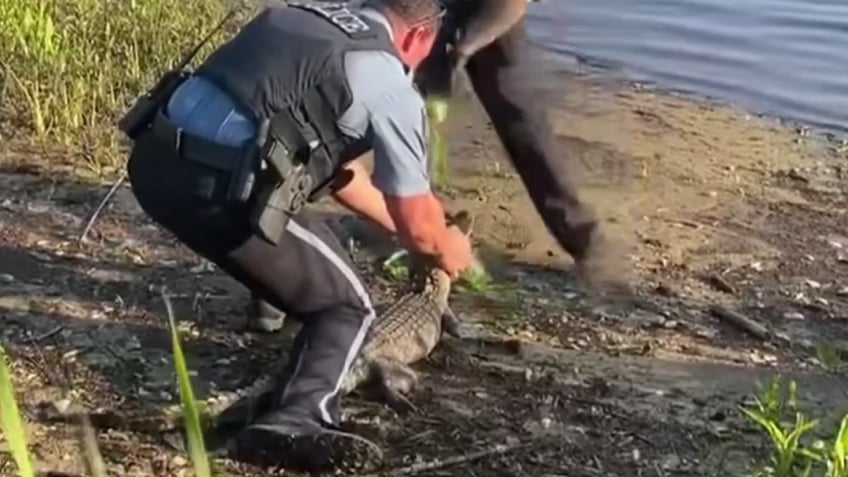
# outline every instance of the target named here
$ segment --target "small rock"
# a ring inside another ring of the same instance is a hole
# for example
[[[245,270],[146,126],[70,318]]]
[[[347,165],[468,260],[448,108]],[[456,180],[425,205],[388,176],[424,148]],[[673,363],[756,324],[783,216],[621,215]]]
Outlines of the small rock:
[[[11,283],[15,281],[15,277],[12,275],[7,273],[3,273],[1,274],[0,275],[0,282],[5,283]]]
[[[805,282],[809,287],[816,289],[821,288],[821,283],[810,279],[806,279]]]
[[[783,316],[784,319],[793,320],[802,320],[806,319],[804,315],[798,312],[785,312]]]
[[[44,253],[32,251],[28,253],[35,258],[40,261],[47,262],[51,262],[55,260],[50,256]]]
[[[187,461],[183,456],[178,455],[173,457],[171,464],[175,467],[182,467],[186,466],[188,462]]]
[[[53,401],[53,405],[57,412],[64,415],[69,411],[72,402],[68,399],[59,399],[61,400]]]
[[[761,262],[754,262],[749,265],[753,270],[760,272],[763,270],[763,266]]]
[[[677,327],[678,327],[679,323],[678,321],[674,320],[668,320],[662,325],[667,329],[673,329]]]
[[[64,353],[62,356],[62,360],[65,361],[73,361],[74,358],[81,353],[81,350],[77,349],[73,349]]]
[[[758,364],[772,364],[777,362],[777,357],[771,354],[765,353],[752,352],[750,354],[751,362]]]
[[[670,454],[665,456],[662,460],[662,464],[661,465],[663,469],[668,470],[673,470],[679,468],[681,464],[681,460],[679,456],[675,454]]]
[[[837,293],[837,295],[842,296],[848,296],[848,286],[841,288]]]

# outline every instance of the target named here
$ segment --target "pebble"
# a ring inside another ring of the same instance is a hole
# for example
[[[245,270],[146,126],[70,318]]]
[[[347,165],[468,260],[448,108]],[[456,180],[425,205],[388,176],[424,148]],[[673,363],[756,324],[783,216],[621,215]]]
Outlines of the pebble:
[[[72,402],[68,399],[61,399],[53,402],[54,408],[61,414],[66,414],[70,408]]]
[[[848,286],[844,287],[842,287],[837,293],[837,295],[844,296],[848,296]]]
[[[813,280],[807,279],[806,278],[805,283],[810,287],[816,289],[821,288],[821,283]]]
[[[15,281],[15,277],[12,275],[7,273],[3,273],[1,274],[0,275],[0,282],[7,283],[11,283]]]
[[[802,320],[806,319],[804,315],[798,312],[785,312],[783,316],[784,319],[793,320]]]
[[[670,454],[664,457],[661,465],[663,469],[668,470],[673,470],[679,468],[681,464],[681,460],[679,456],[675,454]]]

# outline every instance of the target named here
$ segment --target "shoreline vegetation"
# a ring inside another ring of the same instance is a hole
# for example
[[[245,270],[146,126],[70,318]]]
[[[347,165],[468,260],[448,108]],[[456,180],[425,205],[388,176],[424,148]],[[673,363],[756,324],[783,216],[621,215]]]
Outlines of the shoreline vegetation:
[[[63,150],[57,157],[95,176],[117,174],[123,167],[122,149],[126,145],[116,126],[117,119],[136,96],[144,91],[164,69],[174,65],[234,6],[238,14],[200,50],[195,60],[202,58],[219,42],[232,33],[251,12],[246,2],[186,0],[177,5],[166,0],[0,0],[0,111],[2,136],[27,141],[42,151]],[[807,441],[806,435],[814,426],[809,417],[793,408],[793,396],[784,397],[779,386],[774,383],[757,398],[755,405],[740,410],[762,433],[771,450],[763,457],[767,469],[761,475],[780,477],[819,475],[830,477],[848,477],[848,416],[822,441]],[[0,346],[0,392],[3,438],[12,450],[22,475],[31,475],[31,465],[26,455],[25,425],[18,421],[14,387],[5,354]],[[199,428],[201,424],[191,388],[185,361],[169,307],[169,314],[180,393],[187,411],[192,458],[199,475],[210,475]],[[84,439],[83,449],[97,461],[99,455],[90,439]],[[821,473],[805,474],[815,464]],[[843,139],[838,147],[848,147]],[[824,134],[831,142],[837,138]],[[96,461],[93,468],[103,468]]]

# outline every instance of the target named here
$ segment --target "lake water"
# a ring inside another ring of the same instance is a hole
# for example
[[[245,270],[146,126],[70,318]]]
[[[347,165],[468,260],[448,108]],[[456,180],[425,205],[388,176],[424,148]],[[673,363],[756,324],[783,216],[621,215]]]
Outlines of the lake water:
[[[568,64],[600,67],[631,80],[653,84],[659,87],[707,96],[734,103],[753,111],[800,121],[843,136],[848,134],[848,0],[544,0],[529,7],[528,28],[533,42],[559,55]]]

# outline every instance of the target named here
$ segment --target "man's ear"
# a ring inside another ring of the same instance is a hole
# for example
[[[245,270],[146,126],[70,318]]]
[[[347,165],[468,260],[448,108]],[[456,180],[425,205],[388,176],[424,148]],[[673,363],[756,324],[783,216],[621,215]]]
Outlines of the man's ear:
[[[406,32],[401,39],[400,43],[400,47],[401,51],[405,54],[409,53],[414,47],[417,35],[417,29],[411,29]]]

